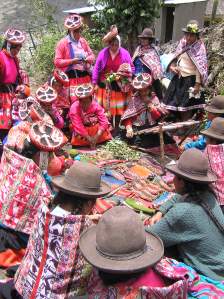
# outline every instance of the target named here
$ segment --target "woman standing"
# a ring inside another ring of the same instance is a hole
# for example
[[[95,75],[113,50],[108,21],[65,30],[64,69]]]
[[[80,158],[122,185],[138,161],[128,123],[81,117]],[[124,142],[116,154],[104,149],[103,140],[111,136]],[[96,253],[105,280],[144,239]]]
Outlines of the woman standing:
[[[142,33],[138,36],[140,41],[140,45],[137,47],[135,51],[132,59],[135,67],[135,75],[137,75],[143,73],[148,73],[152,76],[153,80],[153,87],[157,96],[161,101],[162,99],[162,92],[160,80],[163,77],[163,73],[159,55],[157,52],[156,48],[154,47],[153,43],[155,39],[153,32],[150,28],[145,28]]]
[[[90,71],[91,67],[94,61],[95,57],[88,43],[81,35],[82,28],[83,24],[80,15],[74,14],[66,17],[64,24],[65,28],[68,29],[68,35],[61,40],[59,42],[56,48],[55,58],[54,63],[56,67],[63,71],[68,75],[70,82],[70,94],[72,99],[75,100],[74,91],[73,87],[81,84],[91,82]]]
[[[196,110],[205,106],[205,100],[203,91],[201,89],[207,79],[207,59],[205,46],[203,42],[200,38],[200,34],[201,30],[197,21],[191,20],[183,30],[185,36],[180,41],[175,54],[174,58],[168,68],[174,75],[174,76],[165,95],[164,100],[165,107],[169,110],[172,111],[180,112],[180,116],[181,120],[186,120],[190,118]]]
[[[126,63],[131,64],[132,72],[134,71],[134,67],[132,63],[130,54],[127,50],[121,47],[121,43],[117,28],[114,24],[109,33],[102,40],[109,45],[101,50],[97,58],[93,73],[92,81],[96,91],[96,97],[98,101],[104,108],[106,112],[114,118],[115,136],[118,129],[119,123],[127,104],[127,93],[123,92],[115,81],[108,86],[106,79],[111,74],[117,72],[121,64]]]
[[[25,40],[25,33],[19,30],[11,28],[7,30],[4,35],[5,39],[2,49],[0,52],[0,139],[4,139],[12,125],[12,101],[16,94],[22,92],[29,95],[29,88],[23,82],[23,78],[21,75],[22,73],[20,69],[19,62],[17,56]]]

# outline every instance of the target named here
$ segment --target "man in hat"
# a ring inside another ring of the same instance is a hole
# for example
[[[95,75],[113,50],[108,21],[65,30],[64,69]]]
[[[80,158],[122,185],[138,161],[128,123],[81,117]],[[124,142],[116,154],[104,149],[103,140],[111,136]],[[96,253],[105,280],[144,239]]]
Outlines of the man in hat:
[[[217,117],[224,117],[224,96],[218,95],[214,97],[211,100],[210,104],[205,107],[205,111],[207,112],[207,121],[205,127],[205,129],[208,129],[211,125],[212,120]],[[191,148],[197,148],[201,150],[204,150],[206,146],[206,138],[204,135],[200,135],[196,141],[189,142],[184,145],[184,148],[185,150]]]
[[[201,108],[204,108],[205,104],[205,98],[202,89],[207,80],[208,68],[206,50],[204,43],[200,38],[200,34],[201,30],[197,21],[195,20],[188,21],[187,27],[182,29],[184,36],[180,41],[173,58],[168,67],[168,68],[174,75],[164,97],[163,101],[167,109],[175,114],[177,118],[179,118],[183,121],[191,118],[194,112]]]
[[[217,200],[223,212],[224,212],[224,167],[222,162],[224,158],[224,118],[220,117],[217,117],[212,120],[211,125],[208,129],[201,131],[201,134],[206,137],[206,144],[205,153],[207,156],[210,168],[212,172],[216,174],[218,180],[212,184],[212,188],[216,195]]]
[[[147,227],[146,231],[156,233],[163,241],[166,248],[173,246],[177,246],[179,257],[187,264],[191,266],[200,273],[212,279],[222,281],[224,277],[223,271],[224,267],[224,219],[222,211],[218,204],[214,195],[209,188],[209,183],[214,183],[217,179],[215,175],[209,169],[208,161],[206,157],[200,150],[194,149],[189,149],[183,153],[177,163],[166,165],[167,170],[174,174],[174,184],[176,192],[181,195],[162,205],[156,215],[152,217],[150,221],[151,227]]]
[[[70,95],[74,94],[74,86],[75,86],[92,81],[91,80],[89,73],[93,63],[94,63],[95,57],[88,43],[81,35],[83,24],[81,16],[76,14],[72,14],[65,18],[64,26],[68,31],[68,35],[64,38],[60,40],[56,47],[55,54],[55,58],[54,63],[56,68],[58,68],[63,71],[68,75],[70,83]],[[70,99],[75,100],[75,96]]]
[[[61,299],[68,298],[73,298],[76,296],[85,294],[88,280],[91,273],[91,268],[85,261],[80,251],[78,242],[81,233],[92,225],[92,221],[91,212],[97,198],[105,195],[110,192],[110,187],[101,180],[101,172],[98,167],[90,163],[76,162],[64,175],[53,178],[53,183],[58,192],[51,208],[43,206],[38,216],[37,225],[37,229],[32,232],[25,257],[16,275],[15,282],[16,289],[24,299],[37,298],[58,298],[59,294]]]
[[[135,68],[135,75],[137,75],[143,73],[148,73],[152,76],[153,82],[153,87],[157,96],[161,101],[163,97],[160,80],[162,79],[163,75],[163,73],[159,55],[154,45],[153,44],[155,40],[155,37],[151,28],[145,28],[142,33],[138,36],[140,43],[140,44],[136,49],[132,58]]]

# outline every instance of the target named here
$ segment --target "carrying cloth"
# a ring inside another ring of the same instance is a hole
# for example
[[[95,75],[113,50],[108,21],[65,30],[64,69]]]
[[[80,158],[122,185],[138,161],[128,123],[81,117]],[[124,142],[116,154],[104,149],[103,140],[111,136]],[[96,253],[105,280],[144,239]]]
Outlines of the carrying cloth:
[[[206,83],[208,74],[208,67],[206,49],[203,41],[202,40],[198,40],[194,43],[191,45],[186,45],[186,41],[185,38],[182,38],[179,43],[177,48],[173,59],[170,63],[167,68],[168,69],[171,63],[175,60],[182,54],[185,52],[187,53],[197,68],[201,76],[201,81],[203,86]]]
[[[224,144],[219,144],[221,145],[208,145],[205,150],[205,153],[208,159],[209,166],[211,171],[217,176],[217,181],[213,183],[212,184],[212,188],[216,195],[217,200],[220,205],[224,206]]]
[[[139,58],[142,63],[151,71],[151,74],[154,80],[161,79],[163,76],[163,72],[160,60],[160,58],[155,48],[152,46],[149,48],[145,49],[141,49],[141,46],[138,46],[135,51],[132,59],[133,63],[136,58]]]
[[[10,228],[30,235],[39,207],[44,203],[48,204],[52,197],[50,190],[45,181],[38,166],[30,159],[28,159],[20,155],[6,147],[4,147],[1,163],[0,174],[0,222]]]
[[[15,279],[15,285],[17,290],[24,299],[43,299],[52,298],[56,299],[73,298],[76,296],[85,294],[88,279],[92,268],[84,259],[79,249],[78,244],[80,234],[92,224],[91,220],[87,216],[79,215],[69,215],[65,217],[54,216],[44,204],[38,215],[38,219],[36,228],[30,237],[25,257],[20,267],[17,272]]]

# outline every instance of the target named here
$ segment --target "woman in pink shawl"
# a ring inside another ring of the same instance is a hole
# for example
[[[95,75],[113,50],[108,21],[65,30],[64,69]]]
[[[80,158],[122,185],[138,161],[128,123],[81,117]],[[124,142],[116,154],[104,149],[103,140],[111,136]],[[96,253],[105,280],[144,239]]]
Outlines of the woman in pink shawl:
[[[207,58],[205,46],[199,35],[201,30],[197,21],[191,20],[183,30],[184,36],[180,41],[175,54],[174,58],[168,68],[168,70],[175,74],[168,88],[163,101],[167,110],[180,113],[178,113],[181,120],[186,120],[190,118],[196,110],[205,106],[205,100],[202,88],[206,82],[207,78]]]

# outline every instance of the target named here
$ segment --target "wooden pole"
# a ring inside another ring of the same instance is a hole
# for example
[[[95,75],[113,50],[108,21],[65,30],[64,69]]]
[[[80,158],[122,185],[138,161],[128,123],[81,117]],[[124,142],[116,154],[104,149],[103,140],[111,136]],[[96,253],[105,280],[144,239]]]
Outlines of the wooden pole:
[[[163,124],[161,123],[159,123],[159,133],[160,143],[161,159],[161,163],[163,170],[165,166],[165,156],[164,143],[163,128]]]
[[[216,17],[217,10],[219,2],[219,0],[214,0],[213,2],[212,13],[210,23],[211,25],[213,23]]]

